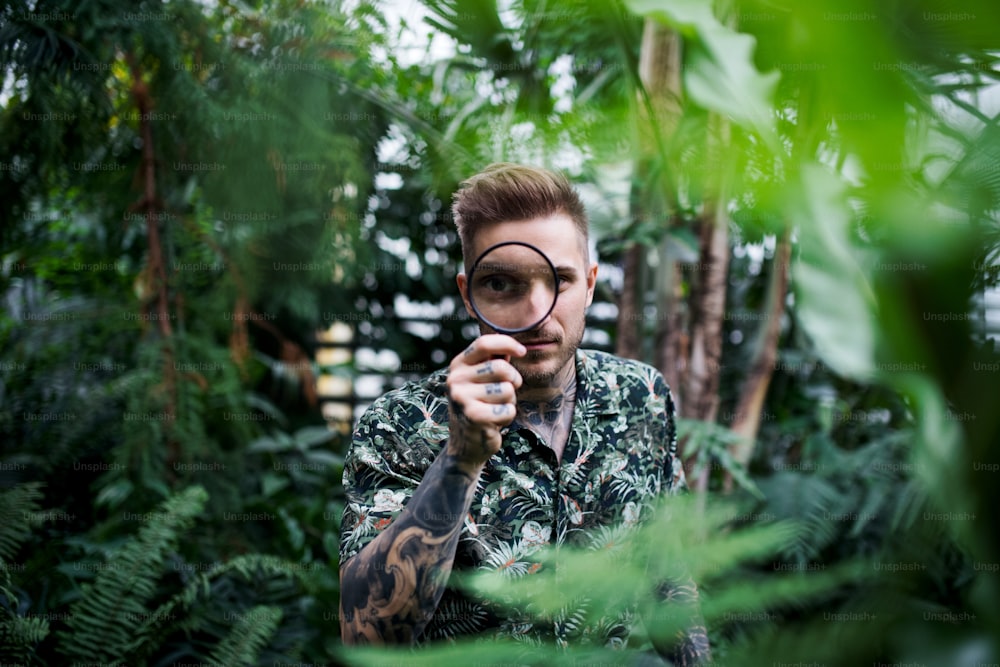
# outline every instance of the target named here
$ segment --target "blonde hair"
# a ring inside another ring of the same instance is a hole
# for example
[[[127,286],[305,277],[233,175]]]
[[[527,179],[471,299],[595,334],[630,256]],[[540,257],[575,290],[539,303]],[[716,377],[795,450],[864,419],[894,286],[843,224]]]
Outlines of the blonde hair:
[[[493,163],[479,173],[462,182],[458,191],[454,194],[452,210],[466,264],[472,261],[471,253],[476,232],[485,226],[508,221],[523,221],[563,213],[571,218],[581,236],[584,258],[588,253],[588,222],[585,209],[577,193],[563,174],[540,168],[510,163]]]

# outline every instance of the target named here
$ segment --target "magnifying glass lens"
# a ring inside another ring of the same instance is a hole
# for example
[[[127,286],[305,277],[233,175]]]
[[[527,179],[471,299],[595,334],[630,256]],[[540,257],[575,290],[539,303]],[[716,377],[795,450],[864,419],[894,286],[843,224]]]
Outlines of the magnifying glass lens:
[[[491,247],[481,255],[469,273],[469,299],[479,318],[494,330],[503,333],[515,333],[532,329],[542,323],[554,307],[557,297],[557,274],[550,260],[539,250],[533,246],[519,242],[508,242]]]

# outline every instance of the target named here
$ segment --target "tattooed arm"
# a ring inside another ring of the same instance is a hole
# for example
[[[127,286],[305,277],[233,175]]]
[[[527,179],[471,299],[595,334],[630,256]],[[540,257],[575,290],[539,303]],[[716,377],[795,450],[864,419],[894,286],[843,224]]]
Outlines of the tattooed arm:
[[[501,447],[500,429],[515,417],[515,392],[522,379],[513,366],[497,355],[523,355],[526,349],[507,335],[483,336],[451,363],[448,379],[449,400],[449,440],[396,520],[341,567],[341,633],[344,644],[414,643],[431,619],[443,594],[451,571],[464,519],[469,510],[483,465]]]
[[[479,470],[463,467],[453,455],[444,450],[431,466],[401,515],[375,539],[341,567],[341,633],[345,644],[411,643],[417,639],[432,616],[443,594],[456,551],[463,518],[470,507]]]

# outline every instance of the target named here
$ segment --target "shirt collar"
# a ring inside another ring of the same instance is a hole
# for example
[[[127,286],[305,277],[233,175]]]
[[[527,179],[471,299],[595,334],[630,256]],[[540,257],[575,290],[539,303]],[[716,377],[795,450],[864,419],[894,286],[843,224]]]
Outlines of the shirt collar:
[[[575,355],[576,379],[576,395],[573,420],[574,428],[578,427],[577,418],[591,419],[606,415],[618,415],[621,411],[621,393],[617,391],[618,377],[609,371],[602,372],[601,356],[605,353],[577,348]],[[506,435],[509,431],[524,428],[516,420],[509,426],[501,429],[501,434]]]
[[[602,375],[601,367],[600,352],[578,348],[576,352],[575,360],[577,376],[576,399],[576,405],[575,409],[587,417],[618,414],[620,410],[621,400],[621,393],[617,391],[617,376],[612,373],[610,378]]]

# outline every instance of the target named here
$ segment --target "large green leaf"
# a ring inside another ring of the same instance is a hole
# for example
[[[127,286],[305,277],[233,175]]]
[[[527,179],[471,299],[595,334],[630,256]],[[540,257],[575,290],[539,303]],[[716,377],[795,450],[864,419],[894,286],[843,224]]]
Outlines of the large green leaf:
[[[795,225],[799,242],[799,253],[792,268],[792,280],[795,298],[795,313],[799,323],[812,340],[821,359],[838,374],[861,380],[872,379],[875,371],[876,321],[876,304],[870,281],[858,260],[849,238],[850,212],[843,194],[843,186],[835,176],[821,167],[805,166],[802,170],[797,196],[788,200],[788,217]]]
[[[725,115],[736,123],[759,134],[773,150],[778,146],[775,132],[772,100],[780,76],[778,72],[761,73],[754,64],[753,53],[757,40],[749,35],[737,32],[720,22],[713,13],[711,3],[700,0],[629,0],[628,6],[638,14],[652,17],[666,23],[685,37],[685,59],[683,73],[686,94],[706,109]]]

